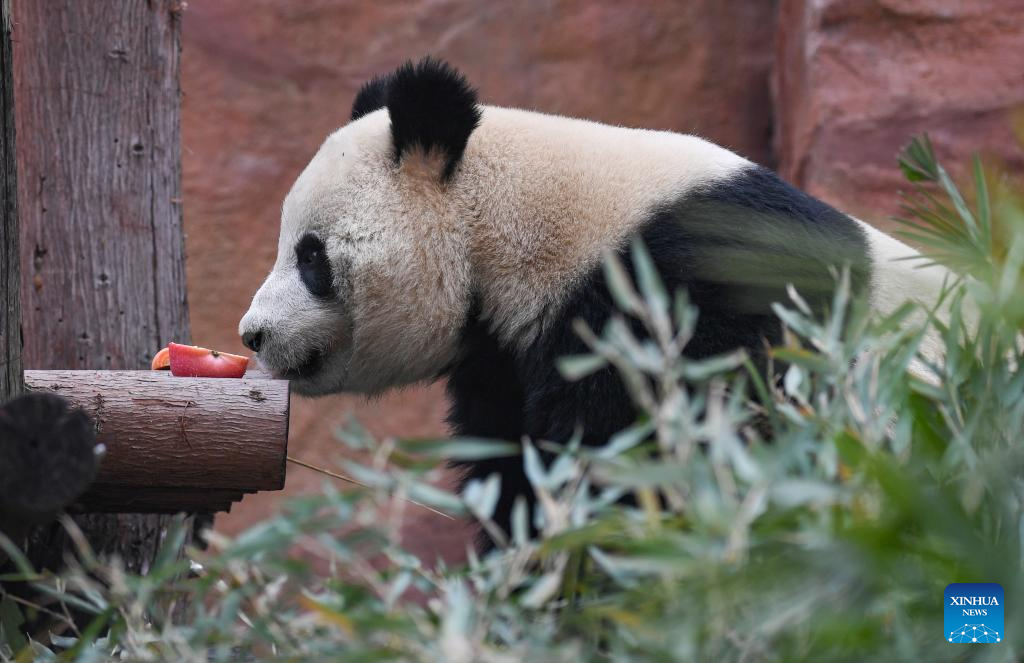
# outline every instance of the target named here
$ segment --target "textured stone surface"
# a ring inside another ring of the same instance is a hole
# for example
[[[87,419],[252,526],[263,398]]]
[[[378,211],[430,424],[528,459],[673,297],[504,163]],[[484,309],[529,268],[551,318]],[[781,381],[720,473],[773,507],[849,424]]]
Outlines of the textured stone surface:
[[[698,133],[770,165],[771,108],[768,77],[772,52],[774,0],[639,1],[527,0],[512,3],[483,0],[423,0],[401,3],[312,0],[222,0],[190,3],[184,17],[182,65],[184,196],[191,315],[195,342],[229,351],[243,351],[236,334],[237,322],[275,258],[280,201],[326,134],[346,121],[355,91],[372,74],[389,70],[407,58],[433,54],[453,61],[479,87],[484,101],[631,125]],[[332,439],[332,430],[352,414],[378,435],[424,436],[445,434],[442,385],[405,390],[374,402],[347,396],[293,401],[291,452],[309,462],[326,465],[344,449]],[[425,554],[460,555],[469,532],[435,516],[417,516],[404,533],[411,546]],[[224,531],[235,531],[272,509],[281,494],[251,495],[216,523]],[[324,478],[306,469],[291,467],[285,495],[316,490]]]
[[[902,180],[896,168],[896,154],[913,135],[928,131],[942,160],[949,165],[963,164],[975,150],[995,156],[1018,170],[1023,164],[1019,143],[1012,138],[1012,114],[1024,104],[1024,0],[781,0],[774,80],[778,121],[777,148],[781,175],[814,194],[884,228],[890,225],[886,220],[898,211],[898,191]]]

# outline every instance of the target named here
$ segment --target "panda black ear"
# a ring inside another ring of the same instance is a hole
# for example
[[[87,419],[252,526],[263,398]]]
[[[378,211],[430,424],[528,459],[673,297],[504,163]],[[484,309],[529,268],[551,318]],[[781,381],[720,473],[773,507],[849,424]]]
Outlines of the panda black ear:
[[[356,120],[363,116],[386,106],[388,91],[392,74],[375,76],[361,87],[355,98],[351,112],[351,121]]]
[[[400,160],[410,149],[419,148],[426,152],[439,151],[445,159],[442,180],[450,178],[462,156],[471,134],[481,120],[481,112],[477,105],[477,93],[459,72],[444,62],[428,57],[415,64],[407,62],[394,71],[381,86],[386,89],[386,105],[389,112],[396,157]]]

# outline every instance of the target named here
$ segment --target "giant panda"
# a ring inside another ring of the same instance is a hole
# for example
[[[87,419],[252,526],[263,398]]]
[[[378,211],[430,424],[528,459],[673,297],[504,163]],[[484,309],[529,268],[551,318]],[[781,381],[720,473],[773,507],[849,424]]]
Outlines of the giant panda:
[[[599,444],[635,421],[636,413],[622,383],[610,368],[570,384],[556,372],[556,358],[586,351],[571,322],[580,317],[598,331],[615,308],[603,278],[602,255],[614,252],[630,267],[630,243],[642,238],[668,289],[686,288],[700,312],[695,334],[683,353],[698,359],[742,347],[763,360],[765,343],[779,342],[781,330],[770,304],[787,301],[786,284],[793,284],[811,306],[821,311],[832,298],[835,269],[848,266],[854,286],[881,312],[890,311],[910,297],[936,298],[946,275],[940,267],[919,268],[901,259],[917,255],[910,247],[794,188],[770,171],[730,151],[693,135],[619,127],[523,110],[482,105],[463,76],[444,62],[428,58],[367,82],[355,99],[349,122],[328,137],[284,199],[276,262],[240,323],[241,338],[267,368],[307,396],[353,391],[373,395],[398,386],[446,378],[454,434],[518,441],[524,437],[565,442],[580,427],[584,443]],[[507,527],[515,495],[532,499],[519,456],[465,464],[464,480],[500,473],[503,491],[494,520]]]

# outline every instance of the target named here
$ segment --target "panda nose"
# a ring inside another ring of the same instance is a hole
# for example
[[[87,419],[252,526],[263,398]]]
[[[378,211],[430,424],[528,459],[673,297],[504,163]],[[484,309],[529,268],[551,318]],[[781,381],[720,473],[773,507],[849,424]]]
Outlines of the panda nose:
[[[242,343],[254,352],[259,352],[261,346],[263,342],[263,333],[260,329],[254,332],[250,331],[245,332],[242,336]]]

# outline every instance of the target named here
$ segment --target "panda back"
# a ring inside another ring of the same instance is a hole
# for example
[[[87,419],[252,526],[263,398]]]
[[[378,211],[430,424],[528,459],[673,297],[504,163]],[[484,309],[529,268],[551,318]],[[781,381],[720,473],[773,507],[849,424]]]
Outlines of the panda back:
[[[822,314],[832,300],[839,268],[848,267],[855,290],[863,290],[871,279],[871,260],[868,237],[860,223],[793,187],[768,170],[751,163],[719,178],[665,197],[651,206],[628,235],[618,238],[611,247],[635,279],[630,247],[633,239],[642,239],[668,291],[685,289],[700,312],[695,333],[683,354],[699,359],[745,347],[757,364],[765,365],[765,344],[781,341],[781,328],[771,304],[788,301],[787,286],[792,284],[813,309]],[[557,358],[589,351],[572,327],[578,319],[599,333],[616,310],[600,262],[593,263],[578,276],[535,338],[524,349],[496,334],[478,301],[463,333],[463,354],[449,375],[448,390],[453,402],[449,419],[458,434],[517,440],[527,437],[565,443],[579,429],[585,444],[602,445],[615,433],[634,423],[638,415],[622,382],[613,368],[606,368],[576,382],[566,382],[556,369]],[[464,481],[500,473],[505,488],[494,518],[506,526],[516,494],[533,499],[520,459],[513,456],[464,465]],[[634,323],[634,331],[642,336],[643,330]]]

